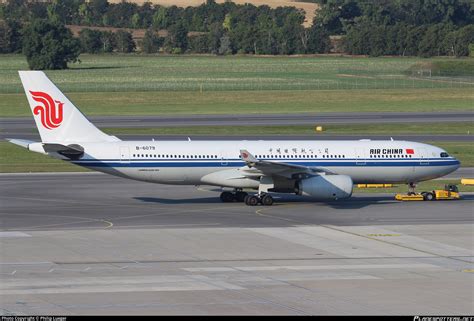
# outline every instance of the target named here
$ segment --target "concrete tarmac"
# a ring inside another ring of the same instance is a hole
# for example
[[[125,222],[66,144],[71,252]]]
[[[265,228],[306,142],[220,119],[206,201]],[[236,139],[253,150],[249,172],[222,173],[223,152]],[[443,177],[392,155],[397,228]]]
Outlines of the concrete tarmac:
[[[462,201],[397,203],[390,194],[356,194],[352,199],[338,202],[311,202],[284,195],[271,207],[251,207],[238,203],[223,204],[218,201],[219,191],[210,187],[168,186],[144,183],[93,173],[77,174],[18,174],[0,175],[0,245],[0,315],[33,314],[282,314],[289,315],[326,314],[363,315],[370,314],[437,315],[474,314],[474,290],[473,195],[465,195]]]
[[[263,114],[198,115],[148,116],[96,116],[88,117],[91,121],[99,127],[106,127],[110,128],[117,127],[177,127],[200,126],[246,126],[269,125],[346,124],[401,123],[430,123],[474,121],[474,112],[394,112],[390,113],[380,112],[329,113]],[[32,117],[17,117],[15,118],[0,118],[0,128],[5,130],[34,128],[34,123]]]

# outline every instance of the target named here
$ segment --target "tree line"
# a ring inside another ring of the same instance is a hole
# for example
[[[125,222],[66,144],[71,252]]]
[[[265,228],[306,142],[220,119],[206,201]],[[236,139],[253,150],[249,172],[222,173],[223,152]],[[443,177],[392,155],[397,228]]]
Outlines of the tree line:
[[[172,53],[253,54],[289,55],[298,54],[327,53],[331,48],[330,35],[341,35],[346,53],[376,56],[385,55],[416,55],[425,57],[441,55],[466,56],[469,52],[469,45],[474,43],[474,2],[470,0],[306,0],[320,4],[311,27],[307,28],[303,26],[305,11],[292,7],[271,8],[267,6],[241,5],[230,2],[219,4],[212,0],[196,7],[179,8],[175,6],[167,7],[145,3],[141,5],[126,2],[110,3],[106,0],[53,0],[46,2],[22,0],[10,0],[0,4],[0,53],[22,52],[34,56],[34,49],[51,57],[55,53],[70,56],[69,61],[74,61],[73,56],[81,52],[99,53],[104,52],[131,52],[137,50],[149,53],[161,51]],[[65,28],[65,24],[95,27],[108,27],[138,29],[147,29],[143,38],[137,45],[129,31],[102,31],[86,28],[80,32],[78,39],[72,38],[71,32]],[[38,65],[60,68],[64,63],[56,62],[43,63]],[[166,36],[160,36],[159,30],[166,30]],[[69,48],[56,48],[60,44]],[[36,63],[42,60],[35,57]]]
[[[239,5],[229,1],[219,5],[211,0],[197,7],[180,8],[175,6],[167,7],[145,3],[141,5],[126,2],[116,3],[109,3],[105,0],[53,0],[49,2],[30,2],[26,0],[11,0],[0,6],[0,19],[4,20],[0,27],[7,36],[3,42],[11,45],[0,48],[4,52],[15,52],[21,49],[15,37],[21,37],[21,33],[13,30],[22,30],[17,26],[28,25],[34,20],[47,18],[50,23],[60,24],[140,29],[147,29],[143,42],[135,45],[146,52],[155,52],[160,48],[169,53],[202,53],[225,54],[245,53],[256,54],[299,54],[328,52],[330,48],[329,35],[317,26],[309,28],[303,27],[304,11],[291,7],[281,7],[273,9],[267,6]],[[99,31],[86,31],[81,38],[82,49],[86,52],[117,51],[113,44],[124,38],[123,34],[110,35]],[[157,30],[168,30],[167,37],[158,37]],[[98,44],[102,38],[102,44],[108,43],[99,48]]]
[[[318,24],[327,32],[332,35],[344,35],[344,45],[347,53],[375,56],[388,55],[432,57],[430,56],[467,56],[469,52],[469,45],[474,43],[474,1],[470,0],[344,0],[313,0],[320,4],[321,8],[317,13],[314,23]]]

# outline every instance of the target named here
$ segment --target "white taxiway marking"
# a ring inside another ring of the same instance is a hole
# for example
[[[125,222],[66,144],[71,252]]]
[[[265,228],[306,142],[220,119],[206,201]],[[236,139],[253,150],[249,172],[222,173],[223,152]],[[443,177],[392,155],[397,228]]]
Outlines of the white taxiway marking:
[[[14,231],[2,231],[4,232],[0,232],[0,238],[18,237],[31,237],[31,235],[22,232]]]
[[[403,268],[408,269],[412,268],[423,269],[439,269],[440,267],[435,265],[429,264],[389,264],[373,265],[365,264],[363,265],[330,265],[308,266],[265,266],[243,267],[215,267],[193,268],[183,268],[183,270],[190,272],[210,272],[253,271],[266,271],[289,270],[346,270],[369,269],[401,269]]]

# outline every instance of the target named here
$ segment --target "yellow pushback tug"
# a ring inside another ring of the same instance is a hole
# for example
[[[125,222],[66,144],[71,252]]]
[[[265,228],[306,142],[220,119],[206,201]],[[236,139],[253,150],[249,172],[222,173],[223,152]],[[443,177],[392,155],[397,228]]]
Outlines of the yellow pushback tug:
[[[460,199],[460,195],[457,186],[452,184],[446,185],[444,190],[435,190],[419,193],[412,192],[407,194],[396,194],[395,199],[399,201],[422,201],[445,200],[455,200]]]

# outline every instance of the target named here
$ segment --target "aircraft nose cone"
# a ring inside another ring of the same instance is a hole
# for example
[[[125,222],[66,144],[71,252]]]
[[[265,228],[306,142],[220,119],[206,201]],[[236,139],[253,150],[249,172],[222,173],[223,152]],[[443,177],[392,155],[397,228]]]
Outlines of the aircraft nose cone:
[[[449,170],[448,174],[455,171],[459,168],[461,164],[460,161],[454,158],[454,160],[453,165],[452,165],[448,167],[449,169],[447,170]]]

